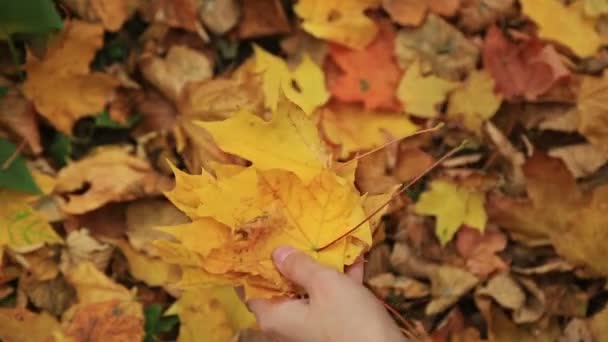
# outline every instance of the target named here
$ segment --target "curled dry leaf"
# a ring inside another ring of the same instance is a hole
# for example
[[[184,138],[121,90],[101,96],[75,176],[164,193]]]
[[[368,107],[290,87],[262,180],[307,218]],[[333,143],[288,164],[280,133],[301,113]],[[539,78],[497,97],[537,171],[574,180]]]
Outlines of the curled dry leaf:
[[[460,0],[383,0],[382,4],[384,9],[385,9],[393,20],[399,24],[406,25],[419,26],[426,17],[427,12],[431,12],[436,14],[450,17],[456,13],[460,5]]]
[[[238,27],[238,36],[243,39],[282,34],[289,33],[291,29],[290,24],[282,4],[280,0],[243,0],[242,5],[243,15]]]
[[[562,160],[572,175],[576,178],[586,177],[594,173],[607,163],[606,154],[594,145],[590,144],[578,144],[554,148],[548,151],[548,155]]]
[[[171,181],[161,176],[152,169],[148,162],[132,156],[123,149],[112,148],[102,150],[84,159],[67,166],[59,172],[54,193],[61,209],[69,214],[81,214],[91,211],[111,202],[118,202],[131,200],[150,195],[156,195],[171,187]]]
[[[331,1],[315,0],[301,0],[294,6],[294,10],[299,17],[303,19],[302,28],[313,36],[333,42],[355,49],[361,49],[368,45],[374,38],[377,34],[378,30],[373,20],[366,16],[364,12],[368,9],[379,6],[381,0],[335,0]]]
[[[503,307],[512,310],[517,310],[523,307],[526,299],[526,295],[516,280],[507,273],[501,273],[492,277],[485,286],[478,288],[475,295],[481,295],[490,297]]]
[[[171,131],[175,126],[178,113],[174,105],[159,93],[153,90],[146,90],[148,91],[136,92],[133,96],[134,106],[137,113],[140,113],[141,117],[140,121],[135,129],[135,134],[140,135],[147,133],[160,131],[163,132]]]
[[[431,294],[433,298],[424,311],[428,315],[433,315],[442,312],[454,304],[464,295],[478,284],[479,280],[472,274],[456,267],[443,265],[436,268],[431,277]]]
[[[465,77],[476,68],[479,53],[479,49],[459,31],[446,21],[435,15],[431,14],[420,28],[405,28],[400,30],[395,40],[395,55],[402,68],[408,68],[416,59],[421,61],[423,70],[431,70],[436,75],[445,79],[457,81]]]
[[[37,111],[59,130],[65,134],[71,135],[72,127],[75,121],[82,117],[102,112],[106,104],[111,98],[118,83],[114,78],[106,74],[98,72],[91,72],[89,67],[98,49],[103,45],[103,26],[96,24],[89,24],[75,20],[64,23],[64,28],[60,35],[52,39],[45,57],[41,60],[28,53],[26,65],[28,76],[23,88],[25,96],[34,103]]]
[[[396,277],[391,273],[382,273],[373,277],[367,281],[368,285],[378,294],[387,297],[393,295],[410,299],[423,298],[429,296],[430,292],[427,284],[425,284],[412,278],[400,276]]]
[[[326,63],[326,70],[328,77],[328,87],[333,96],[340,101],[349,102],[362,102],[367,109],[378,109],[399,110],[399,105],[395,97],[395,90],[402,73],[397,65],[393,54],[395,33],[393,26],[385,22],[380,22],[380,32],[373,41],[363,49],[355,50],[335,44],[330,44],[329,55],[340,71],[331,73]],[[369,64],[370,59],[376,61],[373,66]]]
[[[42,152],[42,148],[38,128],[36,113],[32,104],[24,98],[20,91],[15,88],[11,88],[6,95],[0,98],[0,128],[8,129],[12,133],[16,135],[27,142],[31,150],[34,154],[38,154]]]
[[[177,102],[182,93],[182,89],[190,82],[205,81],[213,76],[213,61],[203,53],[186,46],[175,45],[172,46],[164,59],[146,54],[140,57],[139,63],[139,67],[143,75],[148,81],[154,85],[167,97]]]
[[[470,272],[479,277],[486,277],[495,272],[504,271],[508,269],[508,264],[495,254],[504,250],[507,245],[507,238],[504,234],[497,230],[486,230],[483,234],[476,230],[464,226],[457,232],[456,247],[460,255],[466,259],[466,266]]]
[[[98,269],[102,271],[106,269],[110,261],[113,251],[112,246],[102,243],[90,236],[89,231],[85,228],[73,231],[69,233],[66,239],[66,247],[61,256],[61,267],[63,271],[66,271],[82,262],[91,262]]]
[[[603,151],[605,155],[608,155],[608,149],[606,144],[606,140],[608,129],[608,122],[606,119],[606,109],[605,105],[608,101],[608,73],[604,73],[603,77],[584,77],[579,91],[577,105],[578,131],[597,147]]]
[[[515,0],[462,0],[462,5],[459,10],[459,17],[458,26],[471,33],[476,33],[495,23],[501,19],[505,18],[515,12]]]
[[[27,277],[21,278],[20,286],[27,295],[32,304],[38,308],[49,312],[56,316],[60,316],[74,302],[76,294],[74,290],[61,275],[53,279],[44,281],[38,281],[30,279]]]
[[[570,73],[563,63],[560,56],[553,47],[534,39],[518,44],[510,42],[496,26],[491,26],[487,33],[483,45],[483,63],[496,82],[496,90],[508,99],[512,99],[518,96],[523,96],[528,99],[534,99],[550,90],[557,82],[568,77]]]
[[[166,24],[171,27],[180,28],[197,33],[204,38],[208,37],[200,22],[199,13],[201,2],[197,0],[153,0],[146,1],[140,9],[140,12],[147,21]]]
[[[357,186],[363,193],[376,194],[381,194],[386,192],[390,189],[399,184],[399,181],[388,172],[387,171],[387,151],[380,150],[365,156],[359,160],[355,175],[355,182]]]

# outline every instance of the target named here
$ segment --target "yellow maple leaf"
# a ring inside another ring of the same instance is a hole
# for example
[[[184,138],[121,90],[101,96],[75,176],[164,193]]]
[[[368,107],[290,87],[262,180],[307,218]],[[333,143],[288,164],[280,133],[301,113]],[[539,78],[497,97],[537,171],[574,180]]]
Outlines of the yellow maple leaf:
[[[407,113],[420,117],[429,118],[437,117],[439,113],[438,106],[444,102],[449,92],[457,87],[458,83],[442,79],[434,75],[423,76],[422,68],[420,62],[417,60],[409,66],[400,83],[397,90],[397,96],[404,106]]]
[[[126,301],[135,301],[135,294],[107,277],[105,274],[100,271],[90,262],[82,262],[65,273],[66,278],[71,285],[75,288],[78,296],[79,304],[86,304],[102,302],[113,300]]]
[[[502,97],[494,92],[495,83],[491,76],[485,70],[473,72],[463,85],[456,89],[450,96],[447,114],[449,118],[462,120],[464,127],[476,133],[480,133],[482,123],[492,117],[499,108],[502,101]]]
[[[330,97],[325,85],[325,75],[319,66],[306,54],[300,64],[292,71],[290,71],[284,59],[273,55],[258,46],[254,46],[257,72],[263,73],[263,90],[266,104],[273,112],[277,110],[281,94],[298,106],[308,115],[309,115],[318,107],[324,104]]]
[[[324,109],[321,113],[320,121],[323,132],[327,138],[333,143],[341,146],[341,157],[348,157],[351,153],[364,150],[368,150],[382,145],[390,140],[409,136],[419,128],[402,114],[367,110],[354,106],[342,106],[338,108],[330,108]]]
[[[301,110],[289,105],[280,106],[271,121],[266,121],[246,111],[242,111],[223,121],[209,122],[197,121],[197,124],[208,130],[222,150],[238,155],[251,161],[256,168],[266,170],[277,168],[292,171],[305,181],[310,180],[329,165],[330,159],[319,136],[317,128],[314,124]]]
[[[370,8],[374,8],[380,5],[381,0],[299,0],[297,4],[294,6],[294,10],[299,17],[303,19],[302,28],[315,37],[341,44],[354,49],[361,49],[368,45],[374,38],[378,32],[378,28],[372,19],[366,16],[364,11]]]
[[[220,166],[216,171],[217,179],[204,170],[201,175],[189,175],[173,167],[174,175],[186,186],[182,187],[176,187],[171,191],[165,194],[177,207],[192,219],[196,219],[211,215],[218,221],[229,226],[237,226],[249,221],[262,214],[262,210],[256,202],[257,192],[257,174],[255,169],[239,167],[237,174],[227,177],[221,177],[224,167]]]
[[[423,193],[415,206],[415,212],[419,214],[426,215],[436,216],[437,221],[436,226],[436,234],[443,246],[450,241],[461,225],[465,224],[472,228],[482,231],[484,231],[487,220],[487,215],[484,208],[485,197],[483,193],[443,180],[435,180],[430,185],[430,190]]]
[[[181,325],[177,342],[214,341],[229,341],[241,330],[255,326],[255,317],[251,314],[237,295],[234,289],[230,287],[215,287],[213,288],[203,288],[189,289],[166,311],[164,315],[179,315]]]
[[[579,2],[567,7],[557,0],[521,0],[522,9],[524,14],[531,18],[539,26],[539,36],[542,38],[553,40],[562,44],[568,47],[576,54],[581,57],[587,57],[593,55],[602,44],[602,40],[596,31],[594,21],[585,18]]]
[[[66,134],[71,135],[73,123],[81,117],[101,112],[112,95],[118,82],[107,74],[99,72],[90,72],[89,66],[97,51],[103,45],[103,27],[99,24],[91,24],[75,20],[66,22],[62,33],[51,41],[45,57],[41,60],[28,53],[26,68],[28,76],[23,88],[26,97],[33,102],[38,112],[50,121],[57,129]]]
[[[53,229],[42,214],[33,209],[28,203],[31,198],[31,194],[22,193],[6,189],[0,189],[0,203],[3,203],[0,209],[0,243],[0,261],[1,259],[1,249],[5,246],[21,253],[28,252],[42,247],[45,243],[54,244],[62,244],[63,240]]]

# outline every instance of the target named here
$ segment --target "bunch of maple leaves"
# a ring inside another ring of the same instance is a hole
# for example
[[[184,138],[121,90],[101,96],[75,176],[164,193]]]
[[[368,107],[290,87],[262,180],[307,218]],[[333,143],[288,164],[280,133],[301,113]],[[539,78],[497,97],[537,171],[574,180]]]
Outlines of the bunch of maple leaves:
[[[289,244],[339,272],[362,258],[366,263],[365,283],[391,311],[407,336],[437,341],[602,341],[608,338],[606,243],[608,239],[606,164],[608,149],[608,55],[606,49],[607,0],[148,0],[21,0],[0,5],[0,341],[43,341],[170,340],[187,341],[274,340],[255,331],[255,321],[233,289],[243,288],[246,299],[305,295],[276,271],[270,256],[275,247]]]

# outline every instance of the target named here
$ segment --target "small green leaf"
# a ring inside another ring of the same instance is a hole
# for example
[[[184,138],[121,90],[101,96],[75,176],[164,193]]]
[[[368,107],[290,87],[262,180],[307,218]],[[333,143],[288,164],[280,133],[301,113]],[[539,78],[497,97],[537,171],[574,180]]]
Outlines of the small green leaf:
[[[25,160],[16,150],[16,146],[7,140],[0,138],[0,187],[3,187],[23,192],[39,194],[41,191],[30,173],[30,172],[26,165]]]
[[[5,86],[0,86],[0,99],[1,99],[6,96],[9,90],[9,87]]]
[[[45,33],[62,29],[62,23],[61,19],[55,8],[53,1],[49,0],[0,0],[0,40],[8,40],[12,34],[19,33]]]
[[[140,120],[141,116],[137,114],[131,116],[126,124],[123,124],[111,119],[108,112],[105,111],[95,117],[95,126],[104,128],[125,129],[130,129]]]
[[[63,134],[58,132],[55,136],[52,142],[49,150],[52,157],[58,166],[62,167],[66,165],[72,151],[72,143],[71,139],[67,136]]]
[[[149,306],[144,309],[145,323],[145,333],[144,342],[150,342],[154,341],[154,338],[158,333],[171,331],[175,325],[179,323],[179,320],[177,316],[172,316],[162,317],[162,308],[160,304],[154,304]]]

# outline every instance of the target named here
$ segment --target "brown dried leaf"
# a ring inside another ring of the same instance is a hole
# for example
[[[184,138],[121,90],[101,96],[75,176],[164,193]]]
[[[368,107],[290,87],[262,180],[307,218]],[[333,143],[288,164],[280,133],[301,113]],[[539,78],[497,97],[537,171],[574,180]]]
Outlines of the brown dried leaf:
[[[501,273],[491,278],[486,285],[477,289],[475,294],[480,295],[489,296],[502,306],[508,309],[517,310],[523,307],[526,299],[526,295],[518,283],[507,273]]]
[[[104,341],[129,342],[142,340],[144,336],[144,323],[141,304],[136,302],[122,302],[118,300],[109,300],[111,301],[100,302],[83,305],[79,305],[70,320],[66,322],[67,326],[64,333],[75,342]]]
[[[561,159],[563,161],[570,172],[575,178],[580,178],[588,176],[594,173],[607,163],[606,154],[594,145],[586,143],[588,144],[567,145],[569,146],[557,147],[548,151],[548,155],[552,157]]]
[[[33,305],[41,309],[49,312],[56,316],[60,316],[68,307],[74,303],[76,294],[74,289],[66,282],[64,278],[60,276],[54,279],[46,281],[37,281],[27,278],[21,279],[20,286],[24,291]]]
[[[8,130],[18,136],[26,142],[34,154],[38,154],[42,152],[42,148],[40,138],[36,113],[32,104],[24,98],[20,91],[15,88],[11,88],[5,96],[0,99],[0,127]]]
[[[81,214],[91,211],[111,202],[118,202],[131,200],[146,196],[159,194],[163,191],[171,188],[172,182],[156,173],[151,167],[148,162],[132,156],[122,149],[111,148],[102,150],[84,159],[69,165],[59,172],[54,193],[62,210],[70,214]]]
[[[214,33],[219,35],[227,33],[230,30],[238,23],[240,16],[240,3],[236,0],[204,0],[200,10],[200,18],[207,28]],[[264,14],[269,15],[269,12]]]
[[[445,265],[441,265],[435,269],[430,278],[432,286],[431,293],[433,298],[424,311],[428,315],[433,315],[442,312],[454,304],[464,295],[478,284],[479,280],[473,274],[456,267]]]
[[[290,29],[290,25],[280,0],[243,0],[243,17],[238,28],[238,36],[242,39],[246,39],[272,35],[285,34],[289,33]]]
[[[89,229],[83,228],[69,233],[66,239],[66,247],[61,256],[61,268],[65,271],[79,264],[79,263],[87,261],[92,263],[101,271],[105,270],[109,263],[114,249],[109,245],[100,242],[89,235]]]
[[[111,31],[118,31],[122,26],[131,16],[136,10],[139,4],[139,0],[62,0],[61,2],[77,13],[79,17],[91,22],[101,22],[106,30]]]
[[[202,26],[199,20],[199,10],[201,2],[198,0],[151,0],[145,2],[140,11],[144,19],[151,22],[159,23],[163,23],[171,27],[184,29],[198,34],[205,39],[207,35]]]
[[[514,7],[515,1],[513,0],[462,0],[462,4],[459,10],[460,15],[459,19],[458,26],[463,28],[466,32],[475,33],[481,31],[490,25],[516,11]]]

